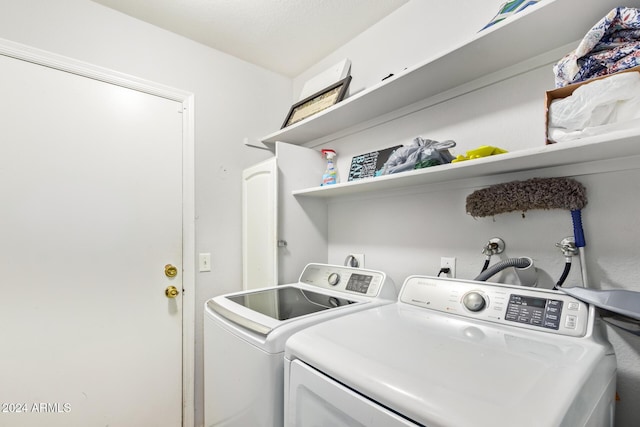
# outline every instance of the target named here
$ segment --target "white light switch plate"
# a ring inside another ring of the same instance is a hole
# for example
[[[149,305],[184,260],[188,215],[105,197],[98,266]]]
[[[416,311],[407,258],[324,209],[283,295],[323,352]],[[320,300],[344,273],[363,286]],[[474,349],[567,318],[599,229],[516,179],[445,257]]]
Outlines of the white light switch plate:
[[[199,271],[202,272],[207,272],[211,271],[211,254],[209,253],[200,253],[199,256]]]

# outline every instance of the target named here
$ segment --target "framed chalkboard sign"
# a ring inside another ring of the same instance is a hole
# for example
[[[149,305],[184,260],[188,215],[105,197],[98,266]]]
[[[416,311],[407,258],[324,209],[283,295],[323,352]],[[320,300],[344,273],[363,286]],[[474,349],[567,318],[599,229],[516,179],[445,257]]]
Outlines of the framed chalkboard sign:
[[[348,181],[351,181],[375,176],[379,175],[385,163],[394,151],[403,146],[401,145],[396,146],[355,156],[352,159],[348,177]]]

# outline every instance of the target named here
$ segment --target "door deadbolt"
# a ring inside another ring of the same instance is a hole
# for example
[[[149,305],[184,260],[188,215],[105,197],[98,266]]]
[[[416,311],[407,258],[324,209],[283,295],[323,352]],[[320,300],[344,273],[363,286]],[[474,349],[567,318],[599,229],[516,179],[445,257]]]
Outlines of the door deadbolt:
[[[175,277],[178,273],[178,271],[176,267],[170,264],[166,264],[168,265],[165,265],[165,275],[170,278],[171,278]]]

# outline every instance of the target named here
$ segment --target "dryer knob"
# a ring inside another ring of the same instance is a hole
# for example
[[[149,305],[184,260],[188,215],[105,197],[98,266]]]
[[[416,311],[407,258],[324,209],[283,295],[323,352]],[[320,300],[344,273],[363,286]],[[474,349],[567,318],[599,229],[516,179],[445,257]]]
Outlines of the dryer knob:
[[[476,291],[472,291],[464,295],[462,302],[467,309],[473,312],[478,312],[484,309],[486,305],[486,301],[482,294]]]
[[[337,273],[333,273],[328,276],[328,281],[329,285],[334,286],[336,286],[340,281],[340,275]]]

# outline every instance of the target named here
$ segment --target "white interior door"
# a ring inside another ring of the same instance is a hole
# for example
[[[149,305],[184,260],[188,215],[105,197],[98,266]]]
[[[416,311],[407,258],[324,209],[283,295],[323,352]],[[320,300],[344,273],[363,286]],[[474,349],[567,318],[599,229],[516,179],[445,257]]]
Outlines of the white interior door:
[[[182,119],[177,102],[0,55],[0,324],[2,328],[0,355],[0,426],[181,426],[182,414],[182,294],[173,299],[165,297],[165,288],[171,285],[182,291]],[[179,274],[173,278],[165,276],[165,264],[174,264]]]

